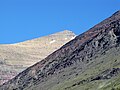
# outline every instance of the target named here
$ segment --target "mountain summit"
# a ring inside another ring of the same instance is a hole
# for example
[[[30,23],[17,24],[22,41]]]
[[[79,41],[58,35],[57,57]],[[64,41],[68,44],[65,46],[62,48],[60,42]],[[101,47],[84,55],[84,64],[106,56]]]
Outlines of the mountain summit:
[[[120,11],[118,11],[110,17],[95,26],[86,32],[78,36],[74,39],[69,42],[56,51],[51,54],[47,57],[41,61],[32,66],[28,68],[24,71],[19,74],[14,78],[6,83],[3,84],[0,88],[2,90],[119,90],[120,88],[120,83],[119,85],[120,79],[120,28]]]
[[[7,81],[11,79],[19,73],[24,70],[28,67],[43,59],[49,55],[51,53],[58,49],[63,45],[74,38],[75,36],[75,35],[72,31],[66,30],[61,32],[60,32],[46,36],[27,41],[14,44],[10,44],[0,45],[0,84],[2,84]]]

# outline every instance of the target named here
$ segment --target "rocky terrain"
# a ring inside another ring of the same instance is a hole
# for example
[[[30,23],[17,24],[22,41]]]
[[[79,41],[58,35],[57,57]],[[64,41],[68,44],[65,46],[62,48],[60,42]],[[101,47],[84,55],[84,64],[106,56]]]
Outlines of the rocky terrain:
[[[43,59],[49,55],[51,53],[58,49],[63,45],[74,38],[75,36],[75,34],[70,31],[66,30],[61,32],[60,32],[47,36],[31,40],[26,41],[24,42],[13,44],[0,45],[0,84],[2,84],[7,81],[14,77],[15,76],[19,73],[24,70],[28,67]]]
[[[78,36],[74,39],[69,42],[56,51],[51,54],[47,57],[41,61],[28,68],[24,71],[19,74],[14,78],[0,86],[0,90],[120,90],[120,11],[118,11],[115,13],[110,17],[95,26],[86,32]]]

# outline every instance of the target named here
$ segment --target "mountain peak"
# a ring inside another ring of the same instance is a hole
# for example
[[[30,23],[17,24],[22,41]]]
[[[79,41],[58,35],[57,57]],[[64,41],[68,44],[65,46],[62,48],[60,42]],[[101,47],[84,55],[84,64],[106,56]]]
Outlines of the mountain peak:
[[[65,31],[61,31],[53,34],[51,35],[67,35],[76,36],[72,31],[68,30],[63,30]]]
[[[61,32],[70,33],[74,33],[70,30],[65,30]]]
[[[54,34],[42,37],[37,38],[14,44],[0,45],[0,67],[2,66],[4,68],[0,68],[0,85],[1,84],[7,81],[12,78],[19,73],[24,70],[28,67],[43,59],[53,52],[58,49],[66,43],[73,39],[74,36],[75,38],[75,34],[70,31],[61,31],[63,32],[58,32]]]

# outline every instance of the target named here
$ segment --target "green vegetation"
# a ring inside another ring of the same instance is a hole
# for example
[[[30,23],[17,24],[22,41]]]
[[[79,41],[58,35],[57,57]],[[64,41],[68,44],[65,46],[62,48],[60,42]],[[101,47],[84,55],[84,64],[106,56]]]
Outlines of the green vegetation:
[[[94,77],[106,70],[112,68],[120,68],[120,57],[119,52],[117,52],[115,48],[113,49],[112,50],[101,57],[95,60],[94,60],[93,64],[91,61],[92,65],[89,65],[89,66],[83,73],[79,75],[74,78],[71,79],[67,81],[64,81],[64,83],[60,83],[53,87],[48,90],[120,90],[120,77],[119,75],[116,77],[110,79],[104,80],[98,80],[89,82],[85,82],[81,84],[77,85],[74,84],[76,84],[83,80],[87,80],[91,78],[92,77]]]

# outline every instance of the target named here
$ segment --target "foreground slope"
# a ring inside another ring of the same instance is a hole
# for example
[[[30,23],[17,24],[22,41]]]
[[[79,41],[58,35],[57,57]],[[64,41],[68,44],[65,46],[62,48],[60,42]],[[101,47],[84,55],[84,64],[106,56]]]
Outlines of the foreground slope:
[[[23,42],[14,44],[10,44],[0,45],[0,84],[1,84],[9,80],[15,76],[19,73],[24,70],[28,67],[43,59],[48,56],[48,55],[56,50],[69,41],[76,35],[70,31],[66,30],[61,32],[60,32],[47,36],[31,40],[30,40]]]
[[[92,28],[88,31],[78,36],[73,40],[66,44],[58,50],[53,53],[46,58],[32,66],[27,69],[18,75],[13,79],[9,81],[0,87],[0,90],[119,90],[120,88],[120,53],[120,11],[118,11],[110,17]]]

